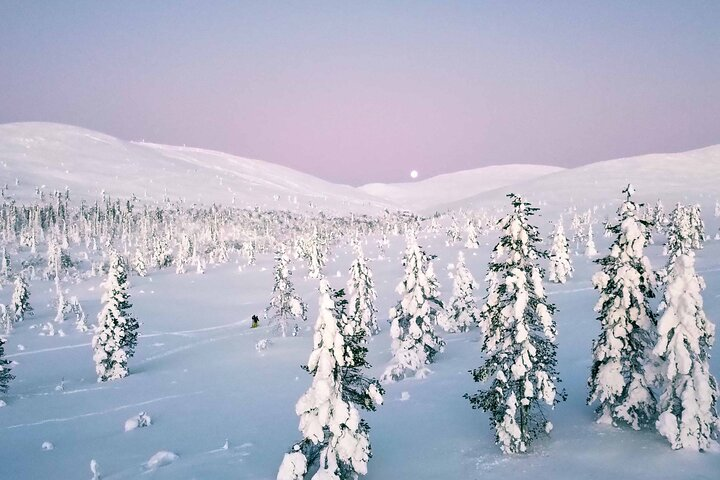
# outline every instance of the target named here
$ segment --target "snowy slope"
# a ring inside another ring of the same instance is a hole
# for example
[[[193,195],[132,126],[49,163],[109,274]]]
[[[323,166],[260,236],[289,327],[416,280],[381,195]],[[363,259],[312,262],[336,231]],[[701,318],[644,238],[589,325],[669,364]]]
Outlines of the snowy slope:
[[[599,162],[514,184],[512,188],[506,187],[481,193],[471,198],[458,201],[451,201],[440,207],[441,211],[458,208],[478,208],[492,204],[505,205],[505,196],[509,191],[526,196],[532,201],[545,203],[559,208],[569,205],[588,207],[606,203],[610,200],[621,196],[621,190],[630,182],[636,188],[636,197],[639,201],[652,202],[661,198],[667,208],[678,201],[698,202],[707,207],[715,201],[720,188],[720,144],[700,149],[678,153],[645,155]]]
[[[17,123],[0,125],[0,170],[3,183],[10,187],[6,194],[22,202],[34,198],[36,187],[41,186],[46,193],[70,187],[72,199],[95,202],[103,190],[112,197],[128,198],[134,195],[141,199],[160,202],[166,196],[173,200],[183,199],[187,202],[233,204],[242,207],[265,207],[291,210],[306,209],[310,203],[327,211],[378,212],[389,205],[349,186],[337,185],[285,167],[266,162],[237,157],[229,154],[201,149],[124,141],[104,134],[72,126],[48,123]]]
[[[311,383],[311,377],[299,367],[307,362],[312,346],[312,333],[304,328],[300,337],[278,338],[265,326],[250,330],[250,315],[263,312],[272,288],[272,257],[261,255],[256,266],[239,270],[232,264],[214,266],[204,275],[177,275],[170,269],[131,279],[133,311],[142,324],[138,350],[130,365],[131,375],[123,380],[96,384],[89,334],[76,333],[71,320],[55,326],[67,336],[42,336],[37,326],[53,320],[51,282],[38,281],[32,285],[35,316],[18,325],[8,338],[6,349],[16,377],[0,414],[0,479],[90,478],[89,461],[96,459],[105,479],[230,479],[261,480],[274,479],[283,454],[299,436],[295,402]],[[550,298],[557,306],[559,371],[569,398],[550,413],[555,428],[550,438],[539,438],[528,455],[503,455],[495,444],[486,413],[472,409],[462,395],[478,388],[467,371],[482,363],[477,328],[465,334],[441,334],[449,344],[425,380],[409,379],[387,386],[384,405],[376,412],[363,415],[370,423],[373,454],[366,479],[458,480],[462,479],[503,480],[518,478],[565,480],[590,479],[715,479],[720,468],[720,453],[676,451],[654,430],[635,431],[596,424],[592,406],[585,405],[592,343],[599,330],[593,307],[598,298],[589,281],[597,266],[583,256],[574,256],[576,275],[565,285],[548,285]],[[366,248],[376,280],[382,332],[368,346],[373,375],[379,376],[391,358],[387,311],[399,298],[394,289],[404,270],[399,260],[405,243],[400,235],[392,238],[387,257],[379,259],[372,241]],[[712,241],[699,253],[698,266],[709,287],[704,293],[709,319],[720,320],[720,242]],[[444,300],[450,295],[452,284],[445,267],[455,259],[460,246],[445,246],[445,234],[421,236],[421,245],[438,257],[435,263]],[[65,284],[69,295],[78,295],[92,322],[100,307],[100,278]],[[317,316],[317,281],[303,278],[306,271],[299,262],[294,277],[299,293],[309,304],[308,330]],[[497,240],[493,234],[479,250],[466,251],[468,266],[485,290],[483,279],[492,244]],[[349,248],[341,248],[326,268],[333,286],[341,287],[346,278],[334,278],[334,271],[346,272],[353,257]],[[179,454],[179,460],[148,474],[142,465],[161,449]],[[154,419],[151,427],[123,432],[125,421],[143,410]],[[654,245],[649,252],[654,267],[662,265],[661,245]],[[713,374],[720,375],[720,357],[717,345],[710,361]],[[264,352],[255,351],[256,342],[269,337],[273,344]],[[610,240],[599,237],[598,249],[605,252]],[[8,288],[0,292],[0,301],[7,302],[11,293]],[[40,449],[44,441],[55,444],[52,452]],[[55,390],[64,378],[64,390]]]
[[[436,206],[468,198],[483,192],[530,180],[550,174],[563,171],[561,167],[538,165],[513,164],[486,167],[439,175],[424,180],[413,182],[388,184],[378,183],[367,184],[358,188],[364,192],[397,204],[409,210],[417,211],[431,209]]]

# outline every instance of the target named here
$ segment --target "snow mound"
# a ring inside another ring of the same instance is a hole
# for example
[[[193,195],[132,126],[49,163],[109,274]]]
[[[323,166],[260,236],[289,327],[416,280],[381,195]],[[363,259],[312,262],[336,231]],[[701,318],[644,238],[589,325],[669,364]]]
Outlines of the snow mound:
[[[124,425],[124,431],[126,432],[140,428],[146,427],[152,425],[152,421],[150,416],[144,412],[140,412],[139,414],[127,420]]]
[[[154,470],[160,467],[168,465],[176,461],[179,457],[178,455],[172,452],[168,451],[159,451],[155,454],[146,462],[145,467],[149,470]]]

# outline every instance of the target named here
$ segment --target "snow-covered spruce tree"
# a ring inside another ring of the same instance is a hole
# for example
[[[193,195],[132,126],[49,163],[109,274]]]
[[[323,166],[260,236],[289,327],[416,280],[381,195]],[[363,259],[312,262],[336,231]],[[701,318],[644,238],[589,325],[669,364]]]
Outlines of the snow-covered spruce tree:
[[[9,279],[12,271],[10,259],[9,255],[8,255],[5,246],[0,251],[0,277],[3,277]]]
[[[690,222],[689,208],[678,203],[671,212],[668,217],[667,232],[667,237],[663,252],[668,258],[666,269],[668,274],[671,271],[678,256],[691,251],[693,247],[693,228]]]
[[[327,280],[321,279],[320,286],[319,311],[314,334],[314,348],[305,369],[314,376],[312,384],[296,403],[296,412],[300,418],[299,428],[303,437],[284,457],[277,476],[277,480],[301,480],[316,470],[311,478],[317,480],[339,480],[354,479],[367,473],[367,465],[372,453],[369,438],[369,426],[362,420],[356,407],[343,397],[343,370],[352,360],[341,330],[340,322],[336,315],[338,307],[331,297],[332,291]]]
[[[703,244],[706,238],[704,221],[702,219],[700,205],[696,204],[689,207],[689,212],[688,212],[692,235],[691,237],[692,245],[692,249],[703,249]]]
[[[449,305],[446,322],[447,332],[463,332],[467,331],[479,321],[479,311],[474,292],[478,287],[477,283],[465,263],[464,253],[461,250],[458,254],[458,259],[455,265],[455,269],[453,281],[453,294],[449,301]]]
[[[466,230],[467,238],[465,243],[465,247],[469,249],[475,249],[479,248],[479,242],[477,228],[476,224],[472,218],[468,218],[466,226]]]
[[[313,234],[306,246],[306,259],[308,266],[308,274],[310,278],[321,278],[323,269],[326,263],[326,245],[325,240],[320,237],[317,226],[314,226]]]
[[[549,281],[556,283],[565,283],[566,279],[572,276],[573,270],[569,252],[569,243],[564,233],[562,219],[559,219],[552,237],[552,244],[550,250]]]
[[[5,340],[2,338],[0,338],[0,393],[6,393],[9,386],[9,382],[16,378],[11,374],[10,361],[5,358],[4,347]]]
[[[599,338],[593,342],[593,363],[588,384],[589,388],[588,405],[597,402],[598,423],[615,424],[619,419],[637,430],[651,421],[655,414],[656,402],[650,387],[654,374],[651,348],[655,345],[656,325],[655,316],[649,305],[649,299],[653,297],[653,270],[643,251],[649,239],[651,225],[645,220],[640,219],[638,205],[632,201],[633,188],[630,184],[623,192],[628,196],[618,211],[619,223],[610,227],[617,236],[608,255],[595,261],[603,268],[592,277],[594,287],[600,291],[600,297],[595,307],[601,326]]]
[[[0,303],[0,332],[4,332],[7,336],[11,332],[12,328],[13,319],[11,315],[10,310],[4,304]]]
[[[277,328],[284,338],[291,331],[290,322],[294,319],[298,319],[307,320],[307,308],[298,295],[296,295],[294,287],[291,281],[291,272],[289,266],[290,260],[284,245],[280,245],[275,255],[274,280],[273,293],[268,306],[265,310],[265,318],[270,320],[271,324]]]
[[[585,257],[591,258],[597,255],[598,253],[594,242],[593,235],[592,223],[589,222],[587,226],[588,226],[587,239],[585,250]]]
[[[102,298],[103,307],[98,315],[98,323],[92,341],[98,381],[105,381],[121,378],[129,375],[127,364],[129,358],[133,356],[136,345],[139,325],[136,319],[132,317],[129,310],[132,306],[129,301],[127,274],[127,265],[125,259],[116,252],[112,252],[107,280],[103,284],[105,291]]]
[[[382,396],[385,392],[377,379],[366,377],[362,371],[371,366],[366,360],[368,332],[362,325],[358,318],[349,317],[347,313],[348,302],[345,298],[344,289],[333,290],[334,315],[338,322],[339,328],[342,334],[345,347],[345,360],[342,369],[342,395],[344,400],[353,404],[362,409],[375,411],[376,405],[382,404]]]
[[[542,282],[544,273],[538,264],[539,259],[548,257],[548,253],[537,248],[540,238],[537,228],[529,223],[529,218],[538,210],[518,196],[509,194],[514,209],[501,223],[503,232],[488,268],[499,277],[495,292],[489,292],[485,305],[490,327],[482,344],[486,363],[471,372],[476,382],[490,381],[488,388],[472,395],[466,394],[473,407],[489,412],[491,424],[496,434],[496,442],[504,453],[524,453],[539,434],[551,432],[552,424],[545,416],[544,406],[552,407],[565,398],[565,393],[557,391],[557,385],[560,381],[556,368],[556,325],[552,316],[556,307],[546,299]]]
[[[137,249],[134,256],[133,261],[133,268],[139,276],[144,277],[147,275],[147,269],[143,254],[139,249]]]
[[[385,382],[400,380],[412,373],[420,379],[430,372],[426,365],[432,363],[436,355],[444,350],[445,342],[435,334],[435,326],[440,316],[445,315],[443,305],[439,298],[439,285],[435,277],[431,261],[434,257],[425,253],[418,244],[413,232],[407,234],[407,246],[403,259],[405,270],[404,277],[395,290],[403,297],[389,313],[391,325],[390,331],[393,359],[381,378]]]
[[[701,292],[705,285],[703,279],[694,270],[694,252],[688,251],[679,254],[669,275],[665,295],[665,310],[658,322],[658,341],[653,351],[660,359],[660,377],[663,381],[658,407],[660,414],[656,424],[659,433],[666,437],[674,449],[685,448],[695,450],[704,450],[709,446],[711,439],[717,438],[718,428],[718,417],[715,406],[718,398],[717,383],[709,371],[709,351],[713,343],[715,327],[704,314]]]
[[[43,275],[46,280],[58,277],[61,269],[61,249],[54,236],[49,238],[47,249],[47,265]]]
[[[33,309],[30,303],[30,293],[28,285],[22,275],[17,275],[14,284],[14,289],[11,301],[11,305],[10,307],[13,313],[13,317],[15,322],[23,321],[26,315],[33,315]]]
[[[352,321],[357,323],[368,335],[376,335],[380,330],[377,321],[377,310],[374,304],[377,297],[372,273],[369,268],[361,247],[358,243],[355,248],[356,257],[350,268],[350,277],[348,282],[349,304],[349,312],[348,316]]]

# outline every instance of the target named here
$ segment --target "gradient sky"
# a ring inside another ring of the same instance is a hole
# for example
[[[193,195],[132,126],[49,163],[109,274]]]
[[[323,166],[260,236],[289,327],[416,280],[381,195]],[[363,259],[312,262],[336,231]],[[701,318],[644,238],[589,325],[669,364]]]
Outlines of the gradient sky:
[[[581,1],[353,2],[125,1],[44,1],[0,0],[0,122],[49,121],[78,125],[127,139],[204,147],[282,164],[331,180],[357,185],[373,181],[407,181],[411,169],[420,171],[420,179],[440,173],[501,163],[534,163],[570,166],[623,156],[683,150],[720,143],[720,1]]]

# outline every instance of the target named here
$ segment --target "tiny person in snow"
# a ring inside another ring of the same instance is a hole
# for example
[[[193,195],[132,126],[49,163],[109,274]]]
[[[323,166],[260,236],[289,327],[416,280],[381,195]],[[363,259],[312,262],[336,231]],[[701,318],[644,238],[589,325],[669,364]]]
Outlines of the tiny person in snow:
[[[251,320],[252,318],[251,328],[257,328],[259,324],[259,319],[257,315],[252,315]]]

